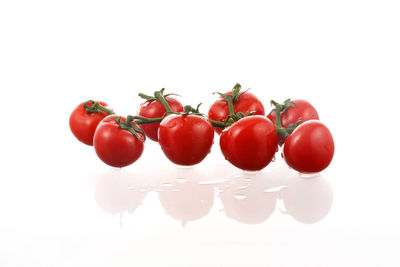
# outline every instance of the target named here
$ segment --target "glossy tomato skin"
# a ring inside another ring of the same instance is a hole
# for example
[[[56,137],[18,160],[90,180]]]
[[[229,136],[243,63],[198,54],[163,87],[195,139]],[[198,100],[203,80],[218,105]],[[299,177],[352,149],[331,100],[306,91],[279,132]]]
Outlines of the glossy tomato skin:
[[[210,152],[211,147],[213,143],[214,133],[213,126],[206,118],[195,115],[179,115],[173,114],[167,116],[160,124],[158,136],[159,136],[159,143],[164,153],[170,161],[176,164],[188,166],[200,163]]]
[[[164,116],[166,112],[165,108],[159,100],[155,100],[153,101],[148,101],[142,104],[139,111],[138,115],[149,118],[155,118]],[[147,137],[154,141],[158,141],[158,130],[160,123],[153,123],[151,124],[146,124],[140,126],[143,131]],[[184,110],[182,104],[178,100],[169,97],[165,97],[173,112],[183,112]]]
[[[330,163],[334,154],[334,141],[332,135],[329,130],[324,124],[317,120],[310,120],[302,124],[295,129],[286,140],[283,150],[283,156],[287,164],[292,168],[302,173],[315,173],[324,170]]]
[[[277,149],[277,141],[275,128],[272,122],[267,118],[263,116],[248,116],[236,122],[229,127],[223,130],[220,139],[220,145],[222,153],[229,162],[235,166],[243,170],[255,171],[260,170],[267,166],[272,160]]]
[[[138,132],[140,140],[128,130],[122,129],[116,120],[115,115],[111,115],[100,122],[95,132],[94,139],[94,146],[97,156],[105,163],[114,167],[125,167],[135,162],[142,154],[144,146],[145,136]],[[119,117],[125,122],[125,117],[116,116]],[[131,125],[137,125],[134,121]]]
[[[233,103],[234,109],[236,113],[241,112],[245,114],[248,112],[255,111],[255,115],[265,115],[264,107],[260,100],[254,95],[248,92],[241,95],[235,103]],[[208,117],[212,120],[217,121],[223,121],[229,114],[229,110],[227,102],[221,100],[217,100],[210,108],[208,113]],[[220,135],[223,129],[215,127],[215,131]],[[232,92],[228,92],[224,94],[232,94]]]
[[[302,120],[302,123],[309,120],[319,120],[319,117],[317,112],[315,108],[308,101],[299,99],[301,100],[292,100],[292,102],[296,103],[296,107],[295,105],[290,106],[282,115],[281,113],[281,122],[282,126],[286,128],[291,124],[295,124],[298,120]],[[273,112],[267,116],[275,125],[276,114],[277,113]]]
[[[93,146],[93,138],[96,128],[100,121],[110,114],[103,112],[99,113],[97,112],[91,113],[87,113],[83,106],[85,103],[81,103],[74,109],[70,116],[69,120],[69,124],[71,131],[78,140],[87,145]],[[106,103],[99,101],[94,101],[105,107],[107,107]],[[88,107],[92,104],[88,103]]]

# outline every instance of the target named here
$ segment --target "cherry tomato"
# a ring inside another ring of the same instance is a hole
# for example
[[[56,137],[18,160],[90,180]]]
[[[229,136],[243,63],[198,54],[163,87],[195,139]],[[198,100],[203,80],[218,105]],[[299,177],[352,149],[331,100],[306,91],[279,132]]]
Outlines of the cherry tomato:
[[[290,106],[286,111],[281,114],[281,123],[284,128],[288,128],[290,124],[294,124],[300,120],[302,121],[300,123],[310,120],[319,120],[318,114],[316,110],[308,101],[304,100],[292,100],[296,105]],[[275,124],[276,115],[275,111],[266,116]],[[282,138],[278,135],[278,142],[280,142]]]
[[[141,105],[140,111],[139,111],[138,115],[149,118],[155,118],[164,116],[166,112],[165,108],[159,100],[154,100],[150,101],[147,101]],[[153,123],[151,124],[146,124],[140,126],[143,131],[147,137],[154,141],[158,141],[158,130],[160,123]],[[169,97],[165,97],[173,112],[184,112],[183,107],[181,103],[177,100]]]
[[[139,138],[127,130],[121,128],[116,118],[119,118],[123,121],[127,120],[124,117],[112,115],[100,122],[95,132],[94,139],[94,148],[99,158],[105,163],[114,167],[124,167],[129,165],[136,161],[142,154],[144,146],[145,137],[141,132],[137,132]],[[133,126],[138,126],[135,122],[131,122]]]
[[[158,134],[159,136],[159,143],[164,153],[173,163],[181,165],[194,165],[202,161],[210,151],[211,147],[213,143],[214,133],[212,124],[206,118],[196,115],[189,115],[185,114],[181,115],[172,114],[163,119],[160,125]]]
[[[277,142],[275,126],[273,124],[269,119],[263,116],[251,116],[241,119],[222,131],[220,139],[220,144],[221,150],[226,159],[235,166],[241,169],[253,171],[262,169],[268,165],[272,160],[277,149]]]
[[[239,97],[237,101],[233,103],[235,113],[241,112],[245,114],[249,112],[255,111],[254,115],[265,115],[264,107],[260,100],[254,95],[248,92],[245,92]],[[208,114],[208,116],[211,120],[223,122],[229,114],[228,102],[221,100],[217,100],[210,108]],[[223,129],[215,127],[215,131],[220,135]],[[232,92],[228,92],[224,94],[232,94]]]
[[[289,124],[294,124],[301,119],[301,123],[310,120],[319,120],[319,118],[318,114],[316,110],[308,101],[304,100],[291,100],[297,105],[293,105],[288,108],[285,112],[281,114],[281,123],[284,128],[288,128]],[[267,116],[274,124],[275,122],[276,115],[275,111],[273,112]]]
[[[283,156],[287,164],[292,168],[302,173],[312,173],[319,172],[326,168],[330,163],[334,154],[334,140],[328,128],[324,124],[317,120],[310,120],[297,127],[289,136],[286,140],[283,150]]]
[[[84,103],[81,103],[74,109],[70,116],[69,121],[70,128],[75,137],[80,141],[89,146],[93,146],[93,138],[96,128],[100,121],[109,115],[105,112],[100,112],[102,113],[97,112],[89,113],[83,107]],[[105,107],[107,107],[106,103],[98,101],[94,101]],[[91,102],[86,105],[91,106]]]

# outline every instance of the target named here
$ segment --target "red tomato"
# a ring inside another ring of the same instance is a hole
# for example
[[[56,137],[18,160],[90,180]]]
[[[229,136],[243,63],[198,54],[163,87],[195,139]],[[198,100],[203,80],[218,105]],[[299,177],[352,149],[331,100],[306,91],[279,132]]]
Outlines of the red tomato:
[[[286,140],[283,150],[283,156],[287,164],[292,168],[302,173],[312,173],[319,172],[326,168],[330,163],[334,154],[334,140],[328,128],[324,124],[317,120],[310,120],[297,127],[289,136]]]
[[[290,124],[294,124],[300,120],[301,120],[301,124],[302,123],[309,120],[319,120],[318,114],[316,110],[308,101],[304,100],[291,100],[296,104],[289,107],[285,112],[281,114],[281,124],[284,128],[288,128]],[[275,124],[276,115],[275,111],[266,116]],[[278,142],[280,142],[282,138],[278,135]]]
[[[76,138],[80,141],[89,146],[93,146],[93,138],[96,128],[100,121],[109,115],[105,112],[100,112],[102,113],[97,112],[89,113],[83,107],[84,103],[80,103],[74,110],[71,114],[69,120],[70,129]],[[106,103],[98,101],[94,101],[105,107],[107,107]],[[91,106],[91,102],[86,105]]]
[[[211,147],[213,143],[214,133],[212,124],[206,118],[196,115],[185,115],[187,114],[179,115],[173,114],[166,117],[160,124],[158,135],[159,137],[159,143],[164,153],[173,163],[181,165],[194,165],[202,161],[210,151]]]
[[[233,103],[235,113],[241,112],[245,114],[248,112],[256,111],[254,115],[265,115],[264,106],[256,96],[248,92],[244,92],[238,99],[235,103]],[[221,100],[217,100],[210,108],[208,114],[208,116],[211,120],[223,122],[229,114],[228,102]],[[215,127],[215,131],[220,135],[223,129]],[[228,92],[227,94],[232,94],[232,92]]]
[[[149,118],[155,118],[164,116],[166,112],[165,108],[159,100],[155,100],[151,101],[148,101],[142,104],[138,115]],[[160,123],[153,123],[151,124],[146,124],[140,126],[143,131],[147,137],[154,141],[158,141],[158,130]],[[184,110],[182,104],[174,98],[165,97],[173,112],[183,112]]]
[[[291,100],[297,105],[293,105],[288,108],[285,112],[281,114],[281,123],[284,128],[288,128],[289,124],[294,124],[298,121],[304,122],[310,120],[319,120],[319,118],[318,114],[316,110],[308,101],[304,100]],[[275,111],[270,114],[267,116],[275,125],[276,112],[275,114]]]
[[[268,165],[272,160],[277,149],[277,141],[275,128],[272,122],[267,118],[263,116],[251,116],[241,119],[222,131],[220,139],[220,144],[221,150],[226,159],[235,166],[241,169],[253,171],[262,169]]]
[[[137,137],[127,130],[120,128],[119,124],[116,120],[117,116],[123,121],[127,120],[124,117],[112,115],[104,119],[98,126],[95,132],[94,139],[94,148],[99,158],[105,163],[114,167],[124,167],[129,165],[136,161],[142,154],[144,146],[145,137],[141,132],[137,132],[139,139]],[[135,122],[131,122],[133,126],[138,126]]]

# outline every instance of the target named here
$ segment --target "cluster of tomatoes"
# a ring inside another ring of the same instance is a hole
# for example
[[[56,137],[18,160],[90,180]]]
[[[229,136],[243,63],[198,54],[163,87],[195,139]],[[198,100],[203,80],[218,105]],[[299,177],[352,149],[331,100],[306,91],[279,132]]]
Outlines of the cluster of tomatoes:
[[[175,164],[188,166],[198,164],[210,153],[214,138],[214,131],[220,135],[220,147],[225,159],[238,168],[250,171],[256,171],[265,168],[274,158],[279,146],[283,146],[282,156],[290,167],[302,173],[313,173],[323,171],[330,163],[334,154],[334,141],[329,129],[320,121],[317,111],[307,100],[287,100],[281,104],[271,101],[274,108],[266,117],[263,104],[256,96],[247,91],[241,91],[241,86],[237,83],[229,93],[217,93],[221,96],[210,108],[207,116],[199,112],[199,107],[184,106],[170,94],[164,94],[164,89],[155,92],[153,96],[139,94],[144,100],[137,115],[124,117],[117,115],[103,102],[89,100],[78,105],[72,113],[69,122],[71,131],[77,139],[88,145],[93,145],[99,158],[108,165],[115,167],[125,167],[136,161],[142,154],[146,137],[159,143],[166,157]]]

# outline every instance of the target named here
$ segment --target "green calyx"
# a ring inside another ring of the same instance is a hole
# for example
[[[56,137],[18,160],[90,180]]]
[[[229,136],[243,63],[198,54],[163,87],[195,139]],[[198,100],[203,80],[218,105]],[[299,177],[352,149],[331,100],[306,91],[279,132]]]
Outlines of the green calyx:
[[[202,104],[203,103],[199,103],[196,108],[191,107],[193,106],[188,105],[184,106],[184,111],[180,114],[191,115],[195,115],[202,116],[204,117],[205,115],[199,111],[199,109]]]
[[[173,113],[168,103],[168,101],[166,98],[166,97],[174,95],[175,96],[180,96],[180,95],[172,93],[166,94],[164,94],[165,88],[163,88],[159,91],[155,91],[153,96],[146,95],[142,93],[137,94],[142,98],[147,100],[146,101],[146,102],[150,102],[152,101],[159,100],[163,105],[167,112],[167,114],[169,114]]]
[[[100,113],[104,112],[111,115],[112,114],[114,114],[115,113],[111,110],[103,106],[99,103],[92,100],[88,100],[83,103],[83,107],[86,111],[88,114],[93,113]],[[90,106],[89,104],[90,102]]]
[[[255,114],[255,111],[251,111],[253,112],[248,112],[245,114],[241,112],[235,113],[237,114],[232,114],[228,115],[226,119],[225,118],[225,122],[229,124],[230,125],[239,120],[246,117],[251,116]]]
[[[154,123],[158,123],[162,121],[164,118],[165,117],[149,118],[141,116],[133,116],[129,115],[128,117],[131,117],[134,121],[136,123],[139,125],[150,124]]]
[[[238,82],[233,88],[231,94],[225,94],[217,92],[222,98],[221,101],[223,101],[227,102],[229,111],[229,115],[223,120],[223,125],[226,125],[223,127],[219,127],[222,128],[229,126],[235,122],[245,117],[250,116],[255,114],[255,111],[249,112],[245,114],[241,112],[235,112],[233,104],[238,101],[240,96],[245,93],[250,89],[244,90],[246,91],[241,91],[241,86]]]
[[[241,91],[241,85],[238,83],[236,83],[232,90],[232,93],[230,94],[226,94],[218,92],[215,93],[218,94],[222,97],[222,101],[224,101],[228,102],[228,100],[232,100],[233,103],[236,103],[241,95],[245,93],[251,89],[244,90],[246,91]]]
[[[135,116],[130,116],[129,114],[124,122],[121,118],[122,117],[113,117],[117,122],[119,124],[120,128],[128,131],[141,141],[144,142],[145,139],[143,138],[144,136],[143,130],[139,127],[131,123],[135,121]],[[141,133],[142,135],[142,137],[138,135],[140,134],[137,133]]]
[[[193,106],[188,105],[184,106],[184,112],[177,114],[188,115],[195,115],[203,117],[207,119],[213,126],[218,128],[222,128],[222,129],[230,125],[232,123],[228,123],[216,121],[209,119],[205,114],[201,113],[199,109],[202,103],[199,103],[196,108],[191,107]]]
[[[298,105],[294,102],[292,102],[290,98],[288,99],[287,99],[281,104],[279,104],[281,109],[280,113],[282,114],[287,111],[290,106],[296,106]],[[278,103],[272,100],[271,99],[271,104],[276,107],[276,106]],[[276,113],[276,108],[275,108],[271,110],[269,114],[267,114],[267,116],[271,114],[271,113],[275,111]]]
[[[290,101],[292,100],[288,99],[281,104],[278,103],[273,100],[271,100],[271,105],[275,107],[269,114],[271,114],[274,110],[276,115],[275,120],[275,126],[278,136],[282,137],[280,144],[283,144],[286,139],[296,128],[296,127],[300,125],[302,121],[298,120],[295,124],[291,124],[286,128],[282,126],[281,121],[281,115],[291,106],[296,106],[296,103]]]
[[[218,92],[215,93],[218,94],[222,97],[222,101],[226,101],[228,104],[228,106],[230,114],[231,115],[235,114],[233,103],[236,103],[239,99],[240,96],[245,93],[251,89],[244,90],[246,91],[241,91],[241,85],[238,83],[236,83],[232,90],[232,93],[230,94],[226,94]]]

